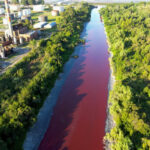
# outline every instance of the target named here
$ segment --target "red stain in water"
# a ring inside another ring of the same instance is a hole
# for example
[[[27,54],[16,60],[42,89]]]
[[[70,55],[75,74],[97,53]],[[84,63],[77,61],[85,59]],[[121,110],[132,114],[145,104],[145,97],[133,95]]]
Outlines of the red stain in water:
[[[106,112],[108,91],[109,71],[108,53],[107,48],[106,37],[104,33],[104,29],[103,25],[100,21],[99,16],[97,9],[94,9],[92,12],[91,21],[86,25],[84,33],[86,36],[86,44],[82,47],[80,52],[79,57],[76,61],[62,89],[57,102],[56,107],[55,105],[53,116],[50,122],[49,127],[41,143],[40,142],[39,150],[103,150],[103,138],[105,134],[105,130]]]

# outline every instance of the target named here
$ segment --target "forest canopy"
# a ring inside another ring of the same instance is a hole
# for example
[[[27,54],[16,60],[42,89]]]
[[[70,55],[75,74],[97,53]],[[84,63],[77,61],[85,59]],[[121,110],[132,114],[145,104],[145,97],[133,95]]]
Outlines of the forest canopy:
[[[113,89],[110,94],[109,98],[110,108],[110,112],[113,118],[115,125],[115,127],[111,129],[111,132],[106,135],[105,139],[110,141],[112,150],[150,150],[150,4],[146,3],[141,3],[137,4],[131,3],[130,4],[114,5],[109,6],[105,8],[101,9],[100,13],[103,17],[106,30],[108,38],[109,46],[110,51],[113,53],[111,64],[113,68],[116,81]]]

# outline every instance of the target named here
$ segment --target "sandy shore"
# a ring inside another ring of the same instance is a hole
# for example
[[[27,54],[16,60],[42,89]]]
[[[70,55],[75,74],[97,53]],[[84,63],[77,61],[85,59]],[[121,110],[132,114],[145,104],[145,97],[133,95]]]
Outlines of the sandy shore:
[[[113,120],[113,118],[110,113],[110,109],[111,103],[109,101],[109,97],[110,93],[109,95],[110,92],[113,88],[115,81],[115,76],[113,74],[113,70],[112,63],[111,63],[113,55],[111,51],[109,51],[109,55],[110,53],[109,57],[110,71],[109,79],[108,90],[108,95],[107,108],[106,113],[107,111],[107,116],[106,120],[105,131],[106,135],[108,132],[109,134],[111,130],[115,125],[115,124]],[[110,143],[111,145],[110,141],[104,139],[105,148],[106,150],[110,150]],[[107,34],[105,27],[104,26],[106,37],[108,37]],[[108,46],[110,45],[108,40],[107,39]]]
[[[106,120],[105,133],[110,133],[111,129],[115,126],[113,119],[113,118],[110,113],[110,109],[109,111],[111,104],[110,102],[109,104],[109,93],[108,95],[107,108],[106,112],[107,110],[107,116]],[[115,76],[113,74],[113,70],[111,65],[112,53],[110,53],[109,61],[110,63],[110,74],[108,88],[108,92],[110,92],[113,88],[113,86],[115,82]],[[110,148],[109,148],[111,143],[109,142],[111,141],[105,140],[104,139],[105,148],[106,150],[110,150]]]

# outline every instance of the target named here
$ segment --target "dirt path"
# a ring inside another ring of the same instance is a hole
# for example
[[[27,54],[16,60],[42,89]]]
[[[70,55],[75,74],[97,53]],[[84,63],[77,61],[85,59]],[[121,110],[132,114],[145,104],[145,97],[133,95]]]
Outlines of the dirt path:
[[[0,75],[2,75],[5,71],[6,73],[7,69],[13,66],[20,61],[23,57],[27,55],[30,49],[28,48],[15,48],[14,51],[14,56],[10,57],[12,58],[0,59]]]

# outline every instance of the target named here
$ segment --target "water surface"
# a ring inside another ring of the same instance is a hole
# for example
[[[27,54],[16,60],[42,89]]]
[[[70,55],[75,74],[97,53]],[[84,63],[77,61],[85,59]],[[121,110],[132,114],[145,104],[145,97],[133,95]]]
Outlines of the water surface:
[[[91,18],[90,22],[86,24],[82,36],[86,41],[85,45],[80,45],[75,48],[79,50],[78,52],[79,58],[77,58],[63,86],[58,98],[48,129],[44,137],[39,146],[39,150],[103,150],[103,138],[105,134],[105,127],[106,113],[108,90],[109,73],[108,48],[104,31],[104,26],[100,19],[98,9],[93,9],[91,14]]]

